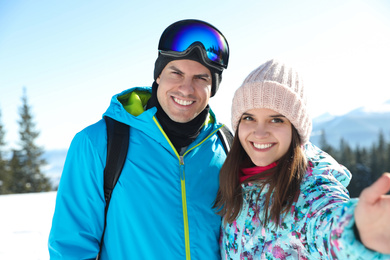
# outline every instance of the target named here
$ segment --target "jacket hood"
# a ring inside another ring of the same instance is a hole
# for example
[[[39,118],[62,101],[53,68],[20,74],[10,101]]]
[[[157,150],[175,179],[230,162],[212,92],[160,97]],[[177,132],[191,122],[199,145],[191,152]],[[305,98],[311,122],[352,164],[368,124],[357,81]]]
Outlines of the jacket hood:
[[[143,131],[147,131],[151,126],[150,122],[150,118],[154,116],[157,110],[155,107],[145,111],[142,104],[143,102],[147,102],[151,94],[151,87],[134,87],[136,88],[129,89],[117,94],[112,97],[110,105],[106,111],[103,115],[103,117],[106,116],[110,117],[118,121],[136,128],[143,129]]]
[[[156,136],[156,133],[161,131],[157,129],[161,127],[155,123],[151,124],[152,117],[155,122],[158,122],[155,116],[157,110],[156,106],[146,110],[145,109],[147,102],[151,96],[152,87],[136,87],[124,91],[113,96],[109,107],[103,115],[110,117],[117,121],[121,122],[139,130],[151,136]],[[204,139],[211,132],[222,126],[218,124],[215,116],[212,110],[210,108],[208,120],[205,122],[203,131],[198,138]],[[165,138],[159,134],[160,138]],[[160,139],[156,137],[157,142]]]

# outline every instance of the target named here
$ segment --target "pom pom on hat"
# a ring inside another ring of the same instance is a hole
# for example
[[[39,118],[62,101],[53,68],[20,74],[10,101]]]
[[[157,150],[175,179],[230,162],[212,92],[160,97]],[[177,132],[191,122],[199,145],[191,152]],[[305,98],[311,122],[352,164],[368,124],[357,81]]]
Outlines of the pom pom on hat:
[[[303,145],[309,141],[312,128],[312,121],[308,112],[306,95],[301,77],[295,69],[283,63],[276,60],[270,60],[265,63],[250,73],[239,88],[235,92],[232,103],[232,117],[231,119],[233,130],[236,131],[241,117],[243,113],[249,110],[257,108],[264,108],[273,110],[285,116],[294,126],[297,129]]]

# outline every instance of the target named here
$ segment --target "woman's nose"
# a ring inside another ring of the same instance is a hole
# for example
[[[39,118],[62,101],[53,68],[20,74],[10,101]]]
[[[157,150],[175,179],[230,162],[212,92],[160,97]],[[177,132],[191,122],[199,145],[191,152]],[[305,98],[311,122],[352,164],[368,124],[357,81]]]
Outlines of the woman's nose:
[[[253,133],[257,138],[263,138],[269,136],[269,132],[266,126],[262,123],[257,123],[255,127]]]

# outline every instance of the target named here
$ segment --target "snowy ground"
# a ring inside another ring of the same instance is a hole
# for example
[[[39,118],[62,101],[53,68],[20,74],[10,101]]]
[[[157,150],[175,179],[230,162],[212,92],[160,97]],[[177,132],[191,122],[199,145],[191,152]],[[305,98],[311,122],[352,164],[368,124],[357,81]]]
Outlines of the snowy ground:
[[[44,193],[19,194],[15,195],[0,195],[0,259],[11,260],[29,259],[34,260],[44,260],[49,259],[47,244],[48,237],[51,226],[51,222],[54,210],[56,192],[48,192]]]

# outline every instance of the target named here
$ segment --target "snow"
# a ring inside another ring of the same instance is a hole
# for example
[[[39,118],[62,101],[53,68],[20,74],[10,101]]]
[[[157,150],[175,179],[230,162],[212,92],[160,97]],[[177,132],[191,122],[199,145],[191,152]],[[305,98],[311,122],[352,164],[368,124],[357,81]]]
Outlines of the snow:
[[[15,260],[23,259],[40,260],[49,259],[47,243],[51,226],[51,222],[54,211],[56,192],[46,192],[44,193],[34,193],[24,194],[2,195],[0,197],[0,259]]]

